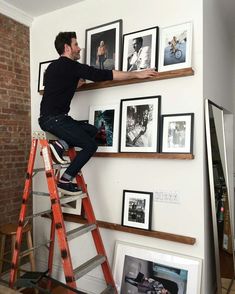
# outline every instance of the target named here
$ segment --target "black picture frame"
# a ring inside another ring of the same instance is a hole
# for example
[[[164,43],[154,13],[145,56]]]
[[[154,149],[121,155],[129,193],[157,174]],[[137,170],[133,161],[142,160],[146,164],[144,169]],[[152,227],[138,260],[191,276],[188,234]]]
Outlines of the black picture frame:
[[[160,94],[155,96],[151,96],[134,98],[122,99],[120,109],[120,122],[119,145],[119,152],[135,152],[140,153],[159,152],[159,140],[161,104],[161,98]]]
[[[145,230],[151,230],[152,216],[152,208],[153,194],[152,192],[148,192],[128,190],[123,190],[122,216],[122,226],[132,227]]]
[[[123,40],[122,63],[122,71],[129,71],[142,70],[148,68],[153,68],[158,69],[158,62],[159,40],[159,27],[157,26],[138,31],[129,33],[123,35]],[[134,49],[137,48],[137,50]]]
[[[47,69],[48,66],[54,61],[56,60],[50,60],[48,61],[40,62],[39,65],[38,83],[38,91],[39,93],[44,90],[44,79],[45,73]]]
[[[96,68],[115,70],[120,70],[121,66],[120,65],[120,54],[122,46],[121,41],[122,43],[122,19],[120,19],[115,21],[107,23],[94,27],[86,29],[85,52],[86,60],[86,64],[87,64]],[[104,42],[104,46],[101,47],[104,49],[98,49],[102,41]]]
[[[193,142],[194,120],[194,113],[180,113],[176,114],[168,114],[162,115],[161,128],[161,153],[186,153],[193,154]]]

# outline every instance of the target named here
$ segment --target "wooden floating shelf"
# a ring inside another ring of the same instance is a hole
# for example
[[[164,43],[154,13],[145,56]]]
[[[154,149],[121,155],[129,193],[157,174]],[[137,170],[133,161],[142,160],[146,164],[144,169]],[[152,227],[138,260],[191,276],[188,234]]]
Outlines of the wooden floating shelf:
[[[94,154],[93,157],[103,157],[122,158],[139,158],[166,159],[175,159],[186,160],[190,160],[194,159],[194,155],[193,154],[189,154],[183,153],[185,154],[179,153],[130,153],[120,153],[102,152],[98,152]]]
[[[196,239],[192,237],[185,236],[168,233],[164,232],[156,231],[151,231],[143,230],[135,228],[126,227],[118,224],[101,221],[97,221],[97,223],[100,228],[110,229],[113,230],[129,233],[145,236],[171,241],[185,244],[189,245],[193,245],[196,243]],[[64,221],[69,221],[71,222],[84,224],[87,223],[87,220],[83,218],[79,215],[75,215],[71,214],[63,213],[64,219]]]
[[[194,75],[194,70],[190,67],[191,68],[187,68],[181,69],[168,71],[162,72],[158,72],[158,75],[155,77],[144,79],[133,79],[121,81],[114,81],[94,82],[86,83],[76,90],[77,91],[85,91],[97,89],[106,88],[110,87],[126,85],[140,83],[154,81],[173,78],[190,76]],[[41,96],[43,93],[43,91],[40,91]]]

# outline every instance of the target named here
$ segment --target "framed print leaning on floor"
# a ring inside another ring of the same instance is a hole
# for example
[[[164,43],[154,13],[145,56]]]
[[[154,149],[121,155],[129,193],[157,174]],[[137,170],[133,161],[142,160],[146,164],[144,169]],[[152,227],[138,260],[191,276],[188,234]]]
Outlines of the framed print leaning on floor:
[[[158,27],[153,27],[139,31],[126,34],[123,35],[123,50],[122,71],[129,71],[142,70],[148,68],[157,68],[158,44]]]
[[[162,137],[161,152],[166,153],[193,153],[193,137],[194,117],[194,113],[184,113],[180,114],[176,114],[162,115]]]
[[[134,293],[160,293],[183,294],[200,294],[201,280],[201,271],[202,263],[201,259],[174,253],[169,251],[165,251],[140,245],[117,241],[115,247],[113,266],[113,274],[117,289],[119,294]]]
[[[96,27],[90,28],[86,30],[86,44],[85,48],[86,54],[86,63],[97,68],[101,69],[120,70],[120,53],[121,47],[122,25],[122,19],[116,21],[104,24]]]
[[[89,117],[89,123],[97,127],[98,131],[95,139],[98,145],[98,149],[97,152],[118,152],[118,131],[119,123],[118,125],[119,115],[119,105],[105,105],[101,106],[90,106]]]
[[[159,57],[158,70],[159,72],[178,69],[187,68],[192,66],[192,60],[191,62],[192,56],[192,22],[188,22],[182,24],[161,28],[160,32],[159,51]]]
[[[148,96],[150,97],[145,97],[126,99],[121,100],[120,121],[120,141],[119,152],[157,152],[159,140],[158,141],[159,130],[158,132],[159,127],[160,109],[161,96]]]

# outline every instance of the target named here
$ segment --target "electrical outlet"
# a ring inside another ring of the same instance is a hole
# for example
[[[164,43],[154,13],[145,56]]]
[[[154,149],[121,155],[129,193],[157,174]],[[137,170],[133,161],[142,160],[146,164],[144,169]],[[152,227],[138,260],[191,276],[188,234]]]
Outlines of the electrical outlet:
[[[174,203],[179,204],[180,202],[179,192],[174,190],[159,190],[154,192],[154,201],[161,202]]]

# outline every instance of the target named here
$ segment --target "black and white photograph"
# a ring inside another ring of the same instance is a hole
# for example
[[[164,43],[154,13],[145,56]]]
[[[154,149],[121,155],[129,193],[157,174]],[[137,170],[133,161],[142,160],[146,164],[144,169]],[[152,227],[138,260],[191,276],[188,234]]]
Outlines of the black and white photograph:
[[[159,294],[200,294],[202,261],[200,259],[189,256],[178,254],[168,251],[143,246],[139,244],[133,244],[121,241],[116,241],[113,268],[114,277],[117,289],[119,294],[136,294],[140,293]]]
[[[86,32],[86,63],[97,68],[101,69],[120,70],[120,50],[121,46],[122,26],[122,20],[118,20],[113,22],[112,22],[95,27],[87,29]]]
[[[45,82],[45,76],[47,68],[50,64],[50,63],[54,61],[55,60],[51,60],[49,61],[40,62],[39,64],[39,68],[38,83],[38,92],[42,91],[44,90]]]
[[[119,105],[103,105],[101,106],[90,106],[89,119],[89,123],[95,126],[98,130],[97,134],[95,138],[98,145],[98,149],[97,152],[118,152],[118,129],[119,123],[118,125],[119,113]]]
[[[192,153],[193,145],[193,134],[194,114],[192,113],[185,113],[187,114],[182,114],[162,115],[162,147],[161,152],[179,153]]]
[[[122,71],[132,71],[141,70],[149,68],[157,68],[158,41],[158,27],[154,27],[147,29],[143,30],[126,34],[123,35],[123,52]]]
[[[123,193],[123,197],[122,220],[122,225],[124,226],[128,226],[143,229],[150,230],[151,228],[152,203],[153,193],[151,192],[134,191],[128,190],[124,190]]]
[[[160,106],[161,96],[152,96],[148,97],[125,99],[121,100],[121,121],[120,144],[120,152],[158,152],[158,129],[160,113]]]
[[[192,23],[187,23],[164,28],[161,29],[160,34],[160,41],[159,62],[159,71],[165,71],[170,70],[190,67],[191,65],[192,36]]]

